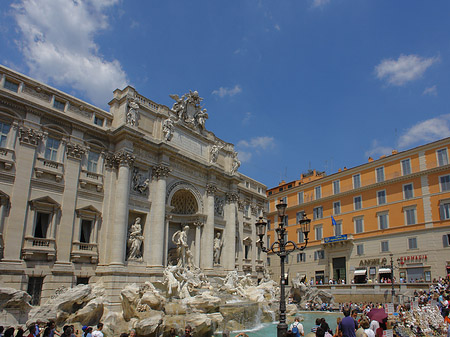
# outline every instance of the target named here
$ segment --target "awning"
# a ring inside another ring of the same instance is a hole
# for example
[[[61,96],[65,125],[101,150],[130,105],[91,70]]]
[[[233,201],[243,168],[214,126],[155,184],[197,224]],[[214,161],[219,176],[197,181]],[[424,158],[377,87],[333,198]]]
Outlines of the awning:
[[[378,274],[387,273],[391,273],[391,269],[389,268],[379,268],[378,272],[380,273]]]
[[[365,270],[355,270],[354,273],[355,277],[357,275],[366,275],[367,271]]]

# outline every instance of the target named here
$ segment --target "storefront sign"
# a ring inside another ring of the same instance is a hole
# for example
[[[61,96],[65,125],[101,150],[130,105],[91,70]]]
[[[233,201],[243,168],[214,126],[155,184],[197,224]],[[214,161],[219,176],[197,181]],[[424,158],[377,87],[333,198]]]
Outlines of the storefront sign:
[[[385,258],[381,258],[383,259],[373,259],[361,260],[359,264],[360,267],[365,266],[375,266],[386,265],[387,263],[387,259]]]
[[[383,337],[391,337],[395,336],[393,334],[393,330],[391,329],[387,330],[384,330],[383,333]]]
[[[385,310],[388,315],[391,316],[394,314],[394,304],[392,303],[386,303],[385,306]]]
[[[397,259],[398,263],[401,265],[405,264],[406,263],[414,263],[423,262],[427,260],[427,255],[414,255],[412,256],[404,256]]]
[[[345,234],[343,235],[333,236],[324,238],[324,243],[329,243],[341,241],[346,241],[347,239],[347,234]]]

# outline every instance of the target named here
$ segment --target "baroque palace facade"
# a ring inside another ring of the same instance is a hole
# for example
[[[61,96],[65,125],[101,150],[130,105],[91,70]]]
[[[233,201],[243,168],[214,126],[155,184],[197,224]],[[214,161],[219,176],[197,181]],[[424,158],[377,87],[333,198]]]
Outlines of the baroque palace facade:
[[[0,65],[0,285],[28,291],[33,297],[33,305],[49,298],[62,287],[69,287],[81,283],[103,282],[112,307],[120,308],[119,292],[126,283],[161,279],[164,267],[176,259],[177,233],[188,225],[187,239],[192,262],[203,269],[206,275],[221,276],[232,270],[249,273],[258,279],[263,269],[263,258],[256,246],[254,223],[263,214],[267,199],[264,185],[238,172],[239,162],[233,144],[224,142],[204,127],[208,116],[196,91],[181,96],[171,95],[175,102],[172,108],[154,102],[142,96],[132,87],[114,91],[108,112]]]
[[[449,157],[450,137],[403,152],[393,151],[391,155],[382,157],[377,160],[369,159],[368,163],[349,169],[340,170],[336,173],[328,176],[323,172],[311,171],[301,175],[301,179],[279,185],[267,191],[269,202],[268,222],[271,228],[268,232],[266,247],[277,239],[275,229],[279,222],[275,206],[282,198],[287,204],[288,241],[305,242],[298,224],[303,212],[312,220],[308,246],[304,251],[291,253],[285,270],[290,278],[304,278],[317,284],[333,282],[349,283],[376,283],[391,278],[392,268],[396,282],[431,281],[450,273],[450,172]],[[281,259],[272,254],[266,258],[277,279],[280,273],[279,264]]]

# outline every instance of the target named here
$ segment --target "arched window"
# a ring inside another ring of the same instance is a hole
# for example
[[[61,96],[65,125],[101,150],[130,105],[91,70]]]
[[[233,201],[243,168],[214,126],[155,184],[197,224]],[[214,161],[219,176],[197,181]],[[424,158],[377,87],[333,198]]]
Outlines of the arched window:
[[[175,192],[171,200],[171,204],[174,208],[172,212],[175,214],[193,214],[197,213],[198,209],[198,205],[196,200],[194,196],[190,191],[186,190],[180,190]]]

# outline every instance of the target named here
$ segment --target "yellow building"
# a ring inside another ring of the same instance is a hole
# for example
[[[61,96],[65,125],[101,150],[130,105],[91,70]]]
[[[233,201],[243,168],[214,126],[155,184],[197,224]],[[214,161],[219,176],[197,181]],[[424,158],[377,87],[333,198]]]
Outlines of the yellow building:
[[[402,152],[393,151],[391,156],[383,156],[377,160],[369,159],[368,163],[330,175],[313,170],[301,175],[301,179],[282,184],[267,191],[269,201],[267,241],[264,245],[268,246],[276,240],[276,228],[279,222],[275,206],[282,198],[286,204],[288,240],[296,242],[304,242],[298,223],[303,211],[312,219],[308,245],[304,251],[290,253],[285,270],[290,278],[306,276],[307,282],[327,283],[332,281],[344,283],[380,282],[391,277],[391,257],[393,262],[394,276],[397,281],[429,281],[450,273],[450,167],[448,158],[450,137]],[[277,279],[280,273],[280,258],[269,253],[267,262]]]

